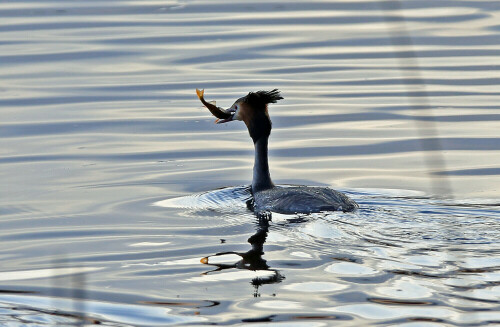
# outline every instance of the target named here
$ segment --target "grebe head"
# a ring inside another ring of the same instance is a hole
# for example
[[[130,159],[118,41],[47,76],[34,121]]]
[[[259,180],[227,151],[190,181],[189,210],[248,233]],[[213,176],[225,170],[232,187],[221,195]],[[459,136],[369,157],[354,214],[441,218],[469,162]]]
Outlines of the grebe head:
[[[235,102],[229,109],[225,110],[232,115],[228,118],[218,120],[217,123],[224,123],[235,120],[239,120],[245,123],[254,142],[254,143],[262,137],[269,137],[272,125],[268,112],[268,103],[275,103],[282,98],[278,89],[275,89],[270,91],[263,91],[251,92],[247,95],[235,101]]]

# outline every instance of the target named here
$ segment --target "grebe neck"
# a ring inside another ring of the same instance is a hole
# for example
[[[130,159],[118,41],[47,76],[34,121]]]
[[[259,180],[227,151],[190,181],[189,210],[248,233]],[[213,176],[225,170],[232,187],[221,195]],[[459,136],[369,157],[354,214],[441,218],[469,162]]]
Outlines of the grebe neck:
[[[254,193],[274,187],[273,183],[270,176],[268,161],[268,137],[263,136],[265,137],[261,137],[254,142],[255,150],[255,158],[253,171],[252,192]]]

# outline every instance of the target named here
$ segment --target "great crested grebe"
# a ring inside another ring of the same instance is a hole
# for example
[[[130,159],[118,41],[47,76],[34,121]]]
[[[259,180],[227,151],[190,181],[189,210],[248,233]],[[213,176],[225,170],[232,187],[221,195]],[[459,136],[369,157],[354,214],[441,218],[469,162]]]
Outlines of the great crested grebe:
[[[268,103],[275,103],[282,98],[278,90],[251,92],[235,101],[229,109],[223,109],[204,100],[204,90],[196,90],[197,94],[202,103],[209,109],[212,114],[218,118],[218,124],[236,120],[244,121],[255,146],[255,157],[251,189],[253,197],[253,208],[256,213],[260,213],[269,211],[281,213],[309,213],[325,211],[342,211],[347,212],[358,209],[358,204],[342,193],[326,187],[294,186],[277,186],[272,182],[269,171],[268,158],[268,139],[271,132],[272,124],[268,112]]]

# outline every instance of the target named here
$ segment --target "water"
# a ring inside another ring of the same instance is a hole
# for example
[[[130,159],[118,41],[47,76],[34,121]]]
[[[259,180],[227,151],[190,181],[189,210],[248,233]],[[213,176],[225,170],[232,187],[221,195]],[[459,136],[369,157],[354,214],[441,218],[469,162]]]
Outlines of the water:
[[[445,325],[470,326],[500,324],[500,297],[499,120],[500,5],[495,1],[404,1],[400,9],[391,2],[353,1],[335,2],[56,1],[6,1],[0,4],[1,181],[0,212],[0,326],[57,326],[72,325],[145,326],[231,324],[304,326],[363,325],[433,326]],[[205,88],[207,100],[216,99],[224,108],[251,90],[279,88],[286,99],[269,108],[274,125],[270,145],[271,174],[278,184],[326,185],[344,191],[361,204],[359,212],[304,215],[273,215],[271,222],[259,221],[246,208],[254,149],[242,123],[217,124],[196,98],[195,88]]]

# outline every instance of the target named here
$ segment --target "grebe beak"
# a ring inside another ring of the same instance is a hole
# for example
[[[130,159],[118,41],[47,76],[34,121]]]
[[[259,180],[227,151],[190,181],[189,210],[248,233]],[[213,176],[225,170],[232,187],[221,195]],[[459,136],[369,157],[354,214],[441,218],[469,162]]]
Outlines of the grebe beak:
[[[228,108],[230,109],[226,109],[225,112],[230,114],[230,117],[223,119],[218,119],[214,122],[217,124],[227,123],[228,122],[233,121],[236,113],[236,109],[234,108]]]

